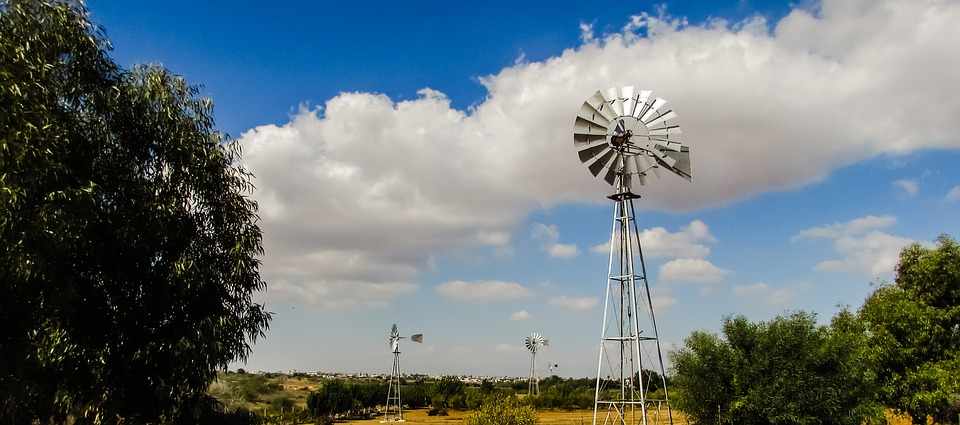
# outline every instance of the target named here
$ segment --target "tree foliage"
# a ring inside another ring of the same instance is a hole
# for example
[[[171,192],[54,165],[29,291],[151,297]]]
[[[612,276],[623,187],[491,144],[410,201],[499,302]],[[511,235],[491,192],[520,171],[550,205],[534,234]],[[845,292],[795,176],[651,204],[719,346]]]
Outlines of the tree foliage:
[[[724,320],[722,338],[705,332],[696,332],[686,339],[684,347],[673,355],[675,393],[674,404],[696,424],[840,424],[857,425],[878,418],[881,412],[880,406],[874,401],[875,381],[871,366],[873,361],[862,330],[853,314],[843,311],[827,326],[817,326],[814,315],[803,312],[765,322],[753,323],[741,316]]]
[[[523,404],[514,396],[501,396],[497,397],[491,397],[485,400],[481,407],[465,418],[464,423],[467,425],[533,425],[537,423],[537,415],[536,411],[532,406]]]
[[[934,249],[915,244],[901,251],[895,283],[878,288],[865,302],[859,313],[869,333],[871,344],[877,350],[879,359],[878,372],[882,385],[880,396],[882,402],[912,416],[915,423],[925,423],[928,415],[940,423],[955,419],[960,412],[960,319],[960,244],[946,236],[940,236]]]
[[[0,422],[63,421],[69,416],[84,422],[143,422],[181,419],[191,413],[219,369],[248,355],[251,342],[266,330],[270,316],[250,296],[265,285],[259,275],[261,240],[255,202],[248,197],[252,176],[239,165],[239,149],[214,128],[212,103],[181,78],[156,65],[123,70],[110,59],[108,42],[79,2],[0,0],[0,320],[5,325],[0,337]]]

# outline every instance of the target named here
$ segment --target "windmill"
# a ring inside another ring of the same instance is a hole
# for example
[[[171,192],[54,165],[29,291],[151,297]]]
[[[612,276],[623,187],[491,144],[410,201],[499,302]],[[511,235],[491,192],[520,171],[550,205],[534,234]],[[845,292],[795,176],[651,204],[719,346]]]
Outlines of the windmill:
[[[633,191],[660,175],[661,169],[690,181],[692,177],[689,148],[679,141],[680,129],[674,120],[677,116],[664,99],[652,97],[652,92],[629,86],[598,91],[581,105],[574,124],[574,142],[580,161],[585,164],[592,175],[600,178],[613,187],[613,194],[607,197],[614,202],[613,228],[611,233],[608,272],[598,363],[593,424],[597,425],[599,414],[604,414],[603,424],[673,423],[665,377],[661,346],[635,217],[634,200],[641,197]],[[646,370],[659,370],[663,393],[662,398],[652,400],[647,391],[651,374],[642,372]],[[642,326],[639,308],[647,311]],[[637,294],[638,282],[644,293]],[[650,347],[656,349],[655,357],[649,351]],[[660,415],[665,407],[666,419]]]
[[[401,336],[400,336],[397,325],[393,324],[391,331],[388,337],[388,344],[392,352],[394,357],[391,375],[388,387],[388,393],[384,418],[381,422],[404,422],[403,415],[400,391],[400,379],[401,375],[400,366],[400,340],[408,337]],[[413,341],[419,343],[423,343],[423,334],[414,334],[409,337]]]
[[[533,332],[530,336],[524,337],[524,344],[531,353],[531,363],[530,372],[528,380],[528,395],[539,395],[539,384],[536,369],[536,355],[539,350],[549,345],[549,340],[541,334],[537,332]]]

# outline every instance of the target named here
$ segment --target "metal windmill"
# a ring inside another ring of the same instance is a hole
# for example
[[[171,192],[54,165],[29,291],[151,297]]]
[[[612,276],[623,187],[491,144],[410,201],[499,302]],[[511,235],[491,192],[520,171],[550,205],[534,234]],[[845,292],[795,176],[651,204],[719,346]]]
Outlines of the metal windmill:
[[[531,353],[531,362],[530,373],[528,379],[528,394],[539,395],[539,382],[536,370],[536,355],[539,350],[549,345],[549,340],[541,334],[537,332],[533,332],[528,336],[524,338],[524,344]]]
[[[662,98],[654,98],[651,92],[628,86],[597,92],[583,103],[575,120],[574,143],[580,159],[594,176],[600,177],[615,189],[609,197],[614,203],[614,213],[610,244],[608,274],[598,363],[593,424],[597,425],[599,415],[603,416],[603,424],[673,423],[667,388],[660,340],[635,217],[634,200],[641,197],[634,191],[665,170],[690,182],[692,176],[689,148],[679,142],[680,129],[674,120],[677,115]],[[663,394],[655,400],[649,394],[651,374],[643,371],[659,371]],[[646,310],[646,317],[641,318],[640,309]],[[657,349],[655,354],[649,353],[651,348]],[[643,292],[638,294],[638,282]]]
[[[408,337],[400,336],[397,325],[393,324],[391,331],[388,337],[388,342],[394,357],[390,380],[388,386],[388,393],[384,418],[381,422],[404,422],[400,389],[400,379],[401,375],[400,364],[400,340]],[[422,343],[423,339],[423,334],[414,334],[409,337],[413,342]]]

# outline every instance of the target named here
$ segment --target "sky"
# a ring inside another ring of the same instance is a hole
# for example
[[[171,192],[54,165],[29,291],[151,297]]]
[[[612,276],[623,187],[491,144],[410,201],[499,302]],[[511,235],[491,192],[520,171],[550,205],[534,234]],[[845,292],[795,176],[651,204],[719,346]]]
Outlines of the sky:
[[[960,2],[879,0],[652,2],[500,2],[481,7],[452,2],[285,2],[281,3],[167,2],[161,6],[90,0],[91,17],[105,28],[119,64],[160,63],[198,86],[215,101],[218,126],[243,146],[243,165],[254,173],[266,251],[261,272],[269,288],[255,297],[276,314],[266,337],[257,341],[247,363],[231,365],[252,370],[389,371],[392,359],[385,340],[392,322],[405,334],[425,333],[424,344],[404,344],[403,365],[409,373],[525,376],[529,360],[521,339],[536,330],[550,338],[551,346],[538,356],[564,376],[595,376],[612,211],[608,185],[592,177],[577,159],[571,141],[572,122],[581,103],[597,90],[629,85],[652,90],[676,110],[693,158],[693,182],[667,174],[643,187],[637,216],[664,350],[675,350],[693,330],[718,331],[724,317],[737,313],[759,321],[801,310],[815,312],[824,324],[844,305],[855,309],[877,285],[892,280],[899,249],[913,243],[929,245],[941,234],[960,236],[960,97],[960,26]]]

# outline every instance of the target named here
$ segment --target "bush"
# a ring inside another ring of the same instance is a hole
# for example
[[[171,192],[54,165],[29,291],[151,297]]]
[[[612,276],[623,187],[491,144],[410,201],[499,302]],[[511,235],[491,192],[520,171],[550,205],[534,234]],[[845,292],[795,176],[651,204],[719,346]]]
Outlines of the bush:
[[[448,416],[448,412],[446,408],[442,407],[433,407],[427,412],[428,416]]]
[[[483,404],[480,409],[476,410],[464,420],[466,425],[533,425],[537,423],[537,414],[535,409],[529,405],[522,404],[514,397],[510,396],[508,397],[492,397],[487,399]]]
[[[787,317],[778,317],[768,322],[750,323],[744,316],[724,320],[723,338],[704,332],[694,332],[685,342],[685,346],[673,355],[677,391],[674,404],[695,424],[829,424],[860,425],[882,415],[881,406],[875,402],[876,387],[871,350],[866,344],[863,331],[851,313],[845,311],[836,316],[830,326],[818,326],[814,314],[797,313]]]

